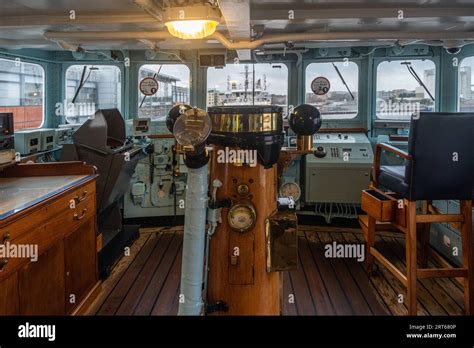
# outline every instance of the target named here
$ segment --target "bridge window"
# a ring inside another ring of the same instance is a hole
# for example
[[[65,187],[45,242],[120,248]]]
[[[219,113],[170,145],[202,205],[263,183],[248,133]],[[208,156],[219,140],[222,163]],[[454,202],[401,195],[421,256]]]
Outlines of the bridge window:
[[[276,64],[262,63],[255,64],[230,64],[222,68],[209,68],[207,75],[207,106],[244,105],[277,105],[283,107],[283,113],[285,116],[287,112],[288,94],[288,71],[287,66],[281,63]]]
[[[434,111],[435,107],[435,102],[436,68],[434,62],[430,60],[397,60],[395,61],[385,61],[379,64],[377,68],[376,103],[376,113],[378,119],[395,120],[408,120],[412,114],[421,111]]]
[[[309,64],[306,69],[305,80],[305,102],[315,106],[320,110],[322,118],[326,120],[351,119],[355,118],[358,113],[358,88],[359,70],[356,63],[347,61],[348,62],[336,62],[314,63]]]
[[[459,67],[458,88],[458,99],[459,97],[458,107],[459,111],[464,112],[470,112],[474,111],[474,92],[472,91],[474,72],[474,57],[469,57],[464,59],[463,59]]]
[[[68,123],[82,123],[94,115],[97,109],[103,109],[114,108],[121,109],[121,93],[122,89],[121,72],[118,67],[109,65],[72,65],[66,71],[66,105],[56,104],[56,116],[65,116]]]
[[[141,66],[139,73],[139,83],[146,78],[155,78],[158,88],[154,95],[145,95],[138,89],[138,117],[149,117],[152,119],[156,119],[160,117],[166,116],[169,111],[174,105],[182,103],[186,104],[190,104],[190,70],[185,64],[151,64]]]
[[[27,63],[20,60],[10,60],[0,59],[0,112],[9,112],[13,113],[15,130],[26,128],[38,128],[42,126],[44,118],[44,69],[38,64]]]

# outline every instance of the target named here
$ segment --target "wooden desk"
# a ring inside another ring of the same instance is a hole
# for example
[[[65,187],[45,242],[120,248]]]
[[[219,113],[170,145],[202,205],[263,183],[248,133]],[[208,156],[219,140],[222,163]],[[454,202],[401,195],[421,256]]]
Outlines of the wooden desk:
[[[0,315],[62,315],[75,312],[78,306],[98,284],[96,238],[96,196],[95,189],[96,171],[94,167],[77,162],[64,163],[20,164],[4,169],[0,175]]]

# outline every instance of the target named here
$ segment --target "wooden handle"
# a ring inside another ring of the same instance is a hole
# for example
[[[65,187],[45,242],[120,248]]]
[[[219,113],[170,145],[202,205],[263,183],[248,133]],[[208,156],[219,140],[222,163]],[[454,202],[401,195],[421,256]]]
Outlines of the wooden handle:
[[[75,199],[76,203],[78,203],[86,199],[87,194],[87,190],[85,190],[81,196],[77,195],[74,197],[74,201]]]
[[[0,263],[0,271],[4,269],[3,268],[8,264],[8,258],[4,257]]]
[[[84,208],[81,215],[79,216],[76,212],[74,215],[74,219],[77,220],[81,220],[85,217],[87,210],[87,208]]]

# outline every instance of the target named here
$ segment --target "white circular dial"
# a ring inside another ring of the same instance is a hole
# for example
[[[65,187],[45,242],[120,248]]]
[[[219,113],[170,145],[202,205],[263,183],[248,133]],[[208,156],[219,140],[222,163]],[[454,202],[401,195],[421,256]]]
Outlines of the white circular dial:
[[[228,222],[230,227],[235,230],[239,232],[243,232],[247,231],[252,228],[255,223],[256,219],[256,213],[254,207],[250,204],[237,204],[232,206],[228,214]]]
[[[293,182],[288,182],[283,184],[282,184],[279,190],[279,193],[281,197],[286,197],[284,198],[292,197],[295,202],[298,201],[301,195],[301,189],[299,185],[297,183]]]

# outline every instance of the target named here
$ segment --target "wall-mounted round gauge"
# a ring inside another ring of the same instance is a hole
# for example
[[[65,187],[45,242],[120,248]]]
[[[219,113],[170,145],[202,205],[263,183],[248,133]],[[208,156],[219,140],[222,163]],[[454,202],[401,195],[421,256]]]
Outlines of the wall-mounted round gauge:
[[[301,189],[299,185],[297,183],[293,182],[286,182],[280,186],[279,193],[280,197],[285,197],[287,198],[291,196],[295,202],[298,201],[301,195]]]
[[[254,207],[249,203],[240,203],[232,206],[228,213],[228,222],[230,227],[234,230],[242,233],[247,231],[251,229],[255,225],[256,219],[256,212]]]

